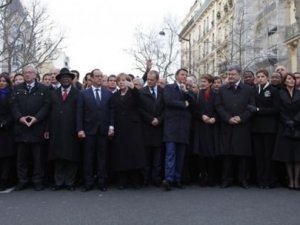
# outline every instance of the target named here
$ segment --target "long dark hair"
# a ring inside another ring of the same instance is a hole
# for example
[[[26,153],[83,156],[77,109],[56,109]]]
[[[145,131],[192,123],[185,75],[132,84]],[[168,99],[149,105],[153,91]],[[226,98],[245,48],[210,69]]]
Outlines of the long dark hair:
[[[12,83],[8,75],[4,73],[1,73],[0,76],[0,80],[2,78],[6,79],[5,80],[8,84],[8,88],[11,88],[12,87]]]

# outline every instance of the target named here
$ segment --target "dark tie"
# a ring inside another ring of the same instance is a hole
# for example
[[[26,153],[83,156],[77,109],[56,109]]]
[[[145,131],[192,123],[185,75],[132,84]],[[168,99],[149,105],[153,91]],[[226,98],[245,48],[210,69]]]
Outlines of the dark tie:
[[[28,92],[31,93],[32,86],[28,84],[27,87]]]
[[[100,89],[96,88],[98,89],[95,89],[96,93],[96,103],[98,107],[100,106],[101,102],[99,93]]]
[[[64,102],[67,98],[68,94],[67,89],[63,89],[63,93],[62,98]]]
[[[156,96],[155,91],[153,86],[151,89],[151,94],[154,98],[155,100],[156,98]]]

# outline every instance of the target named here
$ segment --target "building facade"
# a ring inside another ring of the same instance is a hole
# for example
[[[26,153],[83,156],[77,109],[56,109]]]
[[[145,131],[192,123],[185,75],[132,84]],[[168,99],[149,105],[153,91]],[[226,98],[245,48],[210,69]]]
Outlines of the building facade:
[[[276,64],[284,64],[291,72],[299,71],[300,67],[299,28],[299,23],[296,19],[299,12],[295,6],[296,0],[263,0],[259,1],[247,0],[197,0],[192,7],[182,23],[182,29],[180,33],[181,45],[181,64],[183,67],[190,68],[191,73],[197,76],[208,73],[215,75],[219,75],[225,72],[227,67],[232,64],[240,65],[243,69],[256,71],[261,68],[268,68],[271,72]]]

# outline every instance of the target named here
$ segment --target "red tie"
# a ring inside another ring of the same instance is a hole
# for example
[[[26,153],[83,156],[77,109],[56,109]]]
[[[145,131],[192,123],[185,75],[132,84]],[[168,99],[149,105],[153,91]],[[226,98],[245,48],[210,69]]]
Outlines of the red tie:
[[[67,98],[68,94],[67,89],[63,89],[63,93],[62,98],[64,102]]]

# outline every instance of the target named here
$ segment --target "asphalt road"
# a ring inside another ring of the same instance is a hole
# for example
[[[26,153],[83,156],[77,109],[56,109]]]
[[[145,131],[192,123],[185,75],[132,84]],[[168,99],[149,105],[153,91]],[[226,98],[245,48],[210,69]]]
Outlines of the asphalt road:
[[[183,190],[175,189],[170,192],[166,192],[156,188],[146,188],[139,190],[118,190],[111,187],[108,192],[102,193],[96,190],[84,193],[79,190],[73,192],[67,191],[59,191],[55,192],[48,190],[37,192],[29,189],[20,192],[0,193],[0,225],[122,225],[197,225],[201,224],[208,225],[300,225],[300,191],[292,191],[281,188],[266,190],[262,190],[254,187],[247,190],[237,187],[232,187],[227,189],[213,188],[202,188],[195,186],[189,186]]]

